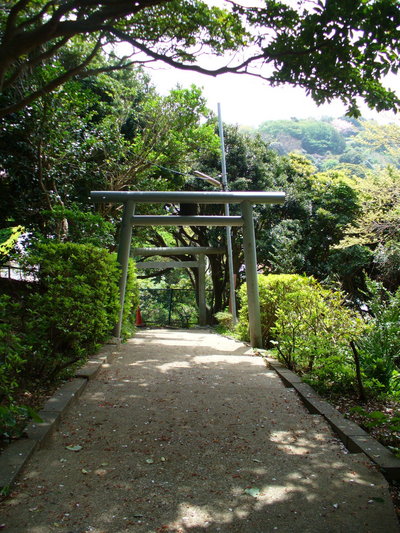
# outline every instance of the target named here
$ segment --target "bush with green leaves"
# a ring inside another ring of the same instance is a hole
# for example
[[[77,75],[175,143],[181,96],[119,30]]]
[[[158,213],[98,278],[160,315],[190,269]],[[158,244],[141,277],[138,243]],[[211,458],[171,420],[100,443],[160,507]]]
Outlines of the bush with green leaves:
[[[353,358],[352,358],[347,346],[344,346],[344,349],[335,354],[325,356],[316,360],[312,372],[306,373],[302,375],[302,379],[313,387],[317,392],[328,395],[335,394],[348,394],[353,395],[356,388],[357,376]],[[359,388],[357,382],[357,389]]]
[[[21,339],[18,334],[16,321],[19,314],[19,305],[12,302],[10,297],[6,295],[1,295],[0,298],[0,434],[8,437],[12,436],[17,425],[19,417],[24,413],[24,407],[16,405],[14,394],[18,386],[18,375],[22,371],[24,363],[24,347]]]
[[[136,311],[139,305],[139,287],[137,277],[137,270],[134,262],[131,258],[128,263],[128,272],[125,293],[125,298],[122,322],[121,337],[125,339],[133,335],[135,328]]]
[[[309,277],[309,284],[290,292],[279,304],[276,315],[276,321],[271,330],[275,340],[279,356],[289,368],[310,372],[320,365],[325,366],[328,359],[333,356],[342,360],[351,359],[350,342],[360,337],[365,325],[355,312],[344,305],[344,295],[341,291],[323,288],[317,281]]]
[[[278,275],[258,276],[259,284],[262,332],[265,347],[275,347],[279,358],[289,368],[307,375],[319,389],[354,388],[356,377],[356,367],[349,342],[358,339],[366,325],[356,313],[344,305],[344,292],[325,288],[311,277],[292,275]],[[247,313],[249,309],[244,285],[239,291],[243,305],[240,311],[238,329],[242,337],[246,339],[248,327]]]
[[[117,321],[119,309],[119,271],[115,255],[95,246],[66,243],[47,242],[37,244],[26,260],[26,267],[34,272],[38,279],[38,285],[27,298],[25,310],[25,326],[27,343],[32,347],[26,362],[26,368],[32,376],[43,379],[53,379],[62,371],[81,361],[112,334],[113,327]]]
[[[272,334],[271,330],[275,325],[277,317],[277,312],[280,305],[287,297],[291,293],[296,292],[309,286],[312,282],[312,278],[295,274],[272,274],[267,276],[263,275],[258,276],[261,321],[263,345],[268,348],[271,347],[271,342],[274,338]],[[247,289],[244,283],[239,290],[239,297],[241,305],[239,313],[239,321],[237,327],[237,332],[242,340],[249,341],[248,308]]]
[[[360,354],[362,368],[368,387],[378,392],[390,392],[398,395],[400,391],[400,382],[398,376],[400,368],[400,337],[399,333],[400,325],[400,288],[393,294],[379,282],[367,279],[367,287],[369,296],[367,302],[370,313],[368,320],[368,326],[364,335],[360,338],[357,344]]]
[[[230,331],[234,328],[233,315],[229,311],[225,310],[226,311],[221,311],[217,313],[214,315],[216,319],[218,322],[219,326],[222,331]]]
[[[38,281],[25,284],[25,290],[18,295],[17,302],[12,302],[10,296],[0,296],[0,435],[7,436],[14,435],[23,419],[35,417],[35,411],[19,404],[16,398],[25,390],[32,390],[36,383],[55,383],[61,378],[65,377],[103,342],[111,336],[119,314],[119,282],[120,272],[115,255],[91,245],[52,242],[36,243],[25,259],[25,269],[36,277]],[[127,336],[133,332],[132,308],[136,309],[138,301],[138,291],[135,268],[132,260],[129,265],[126,295],[123,316],[123,334]]]
[[[0,402],[11,394],[17,385],[17,377],[22,368],[24,363],[22,342],[17,330],[16,317],[20,315],[19,309],[20,305],[11,301],[10,295],[0,295]]]

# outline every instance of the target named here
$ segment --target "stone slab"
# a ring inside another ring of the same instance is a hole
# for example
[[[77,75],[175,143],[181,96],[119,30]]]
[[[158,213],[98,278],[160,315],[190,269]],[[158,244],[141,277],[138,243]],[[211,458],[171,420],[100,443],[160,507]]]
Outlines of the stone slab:
[[[86,386],[87,380],[82,378],[74,378],[74,379],[62,385],[50,399],[45,403],[42,410],[48,412],[52,411],[61,412],[70,406],[80,395]]]
[[[53,431],[56,430],[61,419],[61,413],[54,411],[48,412],[43,410],[38,413],[43,422],[33,422],[28,425],[25,431],[28,438],[37,441],[38,446],[42,446]]]
[[[377,464],[384,475],[387,479],[392,480],[400,481],[400,460],[396,457],[384,446],[366,433],[365,435],[355,435],[351,437],[351,445],[354,450],[362,451],[366,455],[376,464]]]
[[[281,369],[288,370],[282,363],[271,357],[265,356],[264,355],[264,359],[272,368],[277,369]]]
[[[100,371],[102,367],[102,361],[98,360],[90,360],[87,364],[80,368],[75,372],[75,377],[78,378],[83,378],[89,380],[93,379],[97,376]]]
[[[351,453],[359,453],[364,450],[357,448],[351,445],[350,437],[368,437],[368,433],[366,432],[356,424],[350,420],[348,420],[342,416],[337,412],[337,416],[325,417],[332,428],[342,441]],[[372,437],[370,437],[373,441]]]
[[[7,488],[11,487],[23,467],[37,447],[37,441],[29,439],[21,439],[10,444],[1,454],[0,459],[0,487],[5,493]]]
[[[291,371],[286,369],[276,368],[274,366],[274,369],[278,374],[286,387],[293,387],[294,382],[295,383],[302,383],[301,377]]]
[[[327,402],[323,400],[317,396],[310,395],[306,395],[302,396],[299,390],[295,389],[300,395],[303,402],[308,409],[312,414],[322,414],[326,419],[330,418],[341,417],[341,414],[332,406]]]
[[[95,356],[93,360],[100,360],[104,363],[110,363],[113,359],[114,356],[117,351],[118,353],[118,345],[116,344],[107,344],[102,347]]]

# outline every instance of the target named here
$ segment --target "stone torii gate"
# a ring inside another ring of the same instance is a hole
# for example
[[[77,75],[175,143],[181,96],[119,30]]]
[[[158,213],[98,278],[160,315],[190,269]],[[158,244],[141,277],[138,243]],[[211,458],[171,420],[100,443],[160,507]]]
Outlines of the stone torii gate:
[[[227,251],[222,248],[193,246],[191,247],[171,247],[133,248],[131,255],[144,257],[159,256],[196,255],[197,261],[180,261],[158,262],[152,261],[140,262],[136,262],[136,267],[141,269],[184,268],[198,268],[198,289],[197,293],[199,313],[199,326],[206,326],[206,285],[205,278],[206,268],[205,255],[212,254],[223,254]]]
[[[120,298],[121,306],[120,316],[115,335],[120,336],[127,275],[133,226],[243,226],[243,247],[245,262],[249,317],[250,340],[252,347],[262,347],[261,321],[258,288],[256,247],[252,205],[257,204],[283,204],[286,195],[282,192],[214,192],[132,191],[91,191],[91,197],[95,202],[123,203],[124,205],[118,251],[118,260],[121,266]],[[204,216],[198,215],[188,216],[166,215],[135,215],[135,206],[142,203],[197,204],[241,204],[241,216]]]

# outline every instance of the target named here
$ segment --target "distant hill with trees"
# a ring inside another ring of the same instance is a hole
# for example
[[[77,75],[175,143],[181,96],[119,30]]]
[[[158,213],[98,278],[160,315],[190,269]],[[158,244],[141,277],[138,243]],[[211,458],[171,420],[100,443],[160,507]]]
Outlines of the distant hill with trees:
[[[299,119],[268,121],[262,123],[256,131],[270,147],[282,155],[294,152],[300,152],[313,162],[319,170],[324,171],[333,169],[340,170],[349,170],[353,174],[364,175],[366,169],[377,169],[390,165],[398,168],[400,164],[400,126],[393,124],[380,125],[373,121],[348,117],[335,118],[327,117],[320,120],[312,119]]]

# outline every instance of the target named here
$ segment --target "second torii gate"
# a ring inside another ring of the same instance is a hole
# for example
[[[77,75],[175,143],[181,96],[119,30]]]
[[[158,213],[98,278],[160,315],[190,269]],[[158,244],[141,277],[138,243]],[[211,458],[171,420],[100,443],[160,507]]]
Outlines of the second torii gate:
[[[120,316],[115,335],[120,336],[127,275],[133,226],[239,226],[243,227],[243,246],[245,261],[249,317],[250,340],[252,347],[262,347],[261,321],[258,289],[256,248],[252,204],[280,204],[284,202],[285,196],[284,192],[220,192],[126,191],[91,191],[92,200],[114,203],[123,203],[124,207],[118,251],[118,260],[121,266],[120,298],[121,306]],[[187,216],[165,215],[159,216],[147,215],[134,215],[135,205],[144,203],[187,204],[240,204],[242,216]]]
[[[196,261],[180,261],[158,262],[151,261],[141,262],[136,262],[136,267],[141,269],[162,268],[198,268],[199,275],[197,296],[198,300],[199,316],[199,326],[206,326],[206,291],[205,274],[206,268],[205,255],[210,254],[222,254],[226,252],[223,248],[207,247],[194,246],[190,247],[171,247],[133,248],[131,255],[144,257],[159,256],[196,255],[197,257]]]

